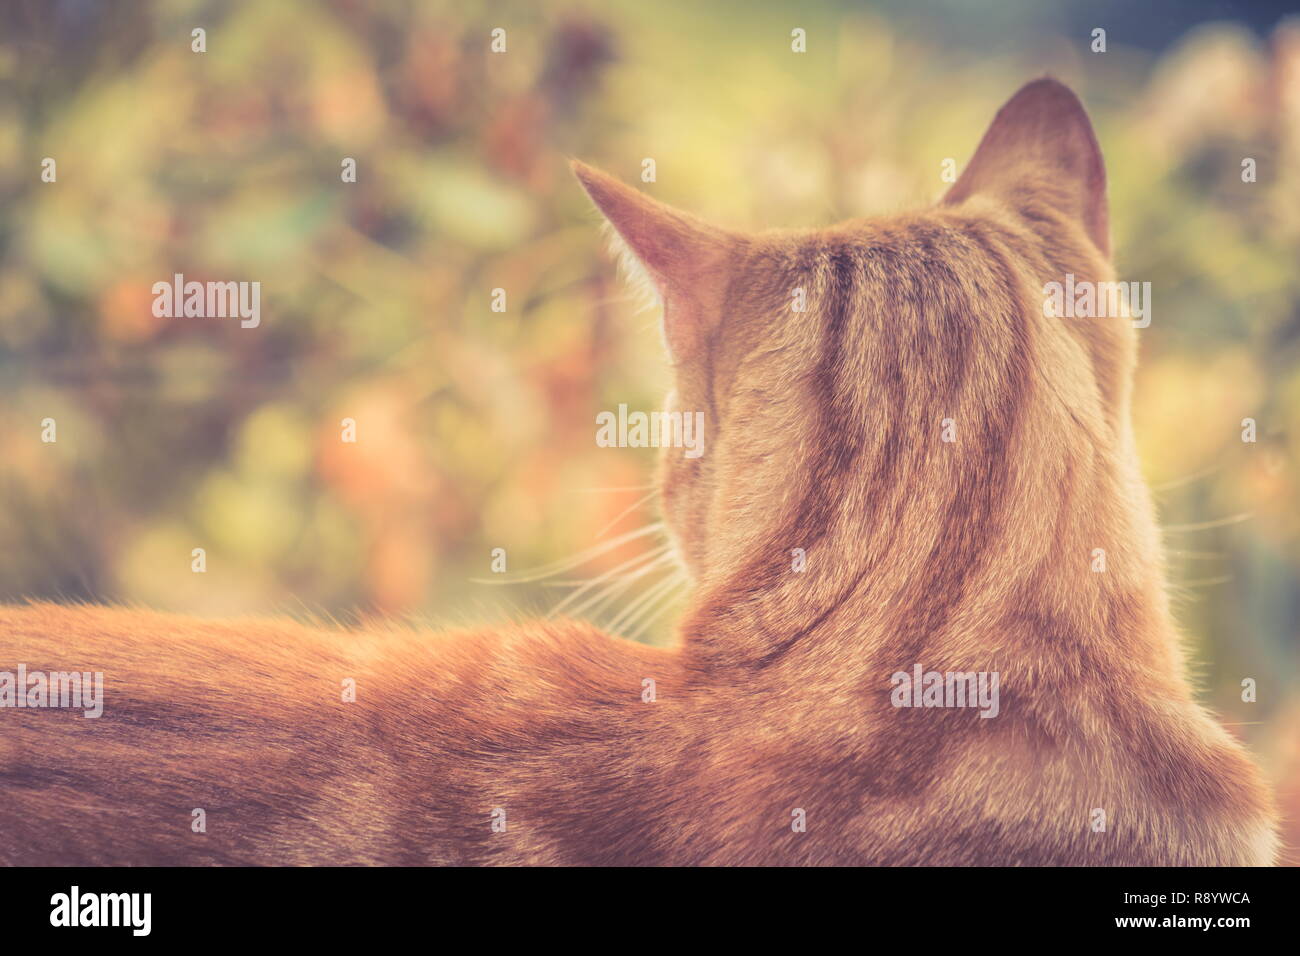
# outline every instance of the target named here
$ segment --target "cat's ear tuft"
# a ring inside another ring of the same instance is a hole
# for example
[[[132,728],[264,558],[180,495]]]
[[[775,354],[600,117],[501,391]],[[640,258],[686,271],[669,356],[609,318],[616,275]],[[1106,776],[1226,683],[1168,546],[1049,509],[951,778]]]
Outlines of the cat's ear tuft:
[[[1109,255],[1110,249],[1105,170],[1101,151],[1086,111],[1076,95],[1067,86],[1047,76],[1025,85],[1000,109],[961,176],[945,196],[944,203],[958,203],[978,193],[1001,193],[1021,182],[1026,172],[1040,173],[1040,181],[1046,181],[1050,200],[1081,225],[1102,254]]]
[[[699,349],[702,340],[721,316],[716,300],[725,288],[725,269],[731,237],[728,233],[646,195],[602,171],[575,160],[571,164],[573,172],[635,260],[643,268],[664,306],[664,335],[674,360],[683,361]]]

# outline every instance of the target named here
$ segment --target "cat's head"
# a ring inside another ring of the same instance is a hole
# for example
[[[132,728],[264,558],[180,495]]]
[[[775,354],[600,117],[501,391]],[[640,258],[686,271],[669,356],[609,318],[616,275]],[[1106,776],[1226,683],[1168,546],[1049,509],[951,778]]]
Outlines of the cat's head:
[[[989,514],[990,484],[1031,494],[1035,485],[1023,474],[1004,471],[1017,455],[1032,454],[1047,462],[1072,443],[1087,448],[1124,445],[1133,333],[1129,322],[1045,317],[1043,287],[1050,281],[1109,279],[1109,246],[1104,168],[1087,114],[1070,89],[1045,78],[1026,85],[1000,110],[963,173],[937,204],[912,213],[848,222],[831,228],[741,233],[706,224],[579,162],[574,172],[618,235],[632,269],[642,271],[663,304],[663,333],[676,379],[668,409],[704,415],[703,455],[692,459],[679,448],[663,449],[662,493],[666,517],[687,567],[700,583],[716,582],[746,563],[789,569],[792,554],[833,544],[839,561],[891,535],[916,535],[920,545]]]

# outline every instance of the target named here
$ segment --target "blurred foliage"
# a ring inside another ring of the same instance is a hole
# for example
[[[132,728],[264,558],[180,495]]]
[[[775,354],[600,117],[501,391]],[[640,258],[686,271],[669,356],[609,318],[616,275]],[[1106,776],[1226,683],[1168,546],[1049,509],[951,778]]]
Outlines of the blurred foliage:
[[[635,310],[601,248],[595,215],[566,169],[575,154],[636,182],[644,156],[658,160],[657,196],[736,227],[811,226],[933,200],[942,160],[966,160],[996,107],[1027,78],[1049,71],[1073,84],[1090,106],[1106,154],[1120,277],[1153,283],[1154,321],[1144,333],[1135,405],[1142,456],[1167,525],[1180,614],[1208,701],[1283,775],[1300,764],[1298,459],[1300,403],[1300,25],[1290,20],[1262,32],[1234,22],[1183,27],[1110,4],[1108,52],[1089,53],[1087,4],[916,4],[616,4],[599,12],[570,3],[10,2],[0,20],[0,595],[134,601],[195,612],[419,613],[462,622],[552,606],[545,583],[485,586],[491,548],[506,547],[511,572],[556,562],[649,521],[652,452],[594,447],[594,414],[619,403],[657,408],[666,380],[654,315]],[[153,318],[151,285],[178,272],[190,279],[261,281],[263,324]],[[650,541],[636,538],[576,570],[599,575],[643,553]],[[1259,704],[1240,703],[1241,677],[1260,680]],[[791,27],[808,30],[808,54],[790,53]],[[208,574],[190,573],[190,550],[207,548]],[[492,28],[507,28],[507,54],[488,52]],[[43,418],[58,420],[58,444],[38,441]],[[1259,443],[1241,443],[1240,420],[1258,420]],[[39,181],[41,158],[57,159],[57,183]],[[207,29],[207,53],[190,52],[190,29]],[[342,418],[358,422],[358,443],[339,442]],[[357,159],[358,182],[340,182],[342,158]],[[1258,183],[1241,182],[1242,158],[1258,161]],[[489,309],[495,287],[507,289],[507,312]]]

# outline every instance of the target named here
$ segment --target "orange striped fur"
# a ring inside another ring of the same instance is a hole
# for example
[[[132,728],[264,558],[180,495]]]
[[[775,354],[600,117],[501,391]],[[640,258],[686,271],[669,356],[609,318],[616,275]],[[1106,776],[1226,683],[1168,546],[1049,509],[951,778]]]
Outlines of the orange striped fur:
[[[677,382],[669,407],[706,413],[706,454],[693,460],[670,448],[663,457],[662,506],[693,591],[675,649],[653,650],[576,623],[537,623],[442,635],[407,628],[315,629],[282,620],[207,621],[137,610],[40,604],[0,608],[0,667],[105,672],[103,718],[57,709],[0,709],[0,863],[1064,864],[1270,864],[1277,844],[1270,795],[1246,753],[1193,699],[1167,602],[1160,538],[1135,454],[1128,407],[1137,336],[1127,319],[1045,318],[1042,286],[1069,273],[1094,282],[1112,278],[1102,158],[1083,107],[1059,82],[1029,84],[1001,110],[962,177],[936,207],[819,230],[742,235],[704,224],[579,163],[574,170],[664,302],[666,335]],[[995,719],[966,708],[895,708],[890,676],[920,663],[926,670],[998,672],[1002,699]],[[206,810],[207,833],[191,831],[193,809]],[[356,680],[357,701],[339,700],[344,678]],[[794,289],[806,293],[807,311],[791,311]],[[1104,574],[1090,565],[1096,548],[1107,554]],[[642,700],[644,679],[655,680],[656,700]],[[806,569],[792,569],[794,548],[806,552]]]

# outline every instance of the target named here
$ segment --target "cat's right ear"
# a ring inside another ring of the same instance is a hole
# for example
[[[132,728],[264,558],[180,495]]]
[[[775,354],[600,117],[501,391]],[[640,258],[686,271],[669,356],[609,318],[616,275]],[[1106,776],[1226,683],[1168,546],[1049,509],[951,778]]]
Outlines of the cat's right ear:
[[[682,363],[699,352],[723,313],[720,300],[726,289],[728,252],[732,238],[728,233],[641,193],[608,174],[575,160],[571,165],[574,173],[619,237],[631,259],[630,266],[641,266],[664,306],[664,337],[673,362]]]
[[[1110,246],[1105,171],[1101,151],[1086,111],[1076,95],[1062,83],[1049,77],[1026,84],[1000,109],[964,171],[942,201],[947,204],[958,203],[977,193],[1003,193],[1019,184],[1027,171],[1039,173],[1046,199],[1082,226],[1102,254],[1109,256]]]

